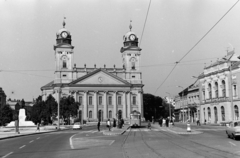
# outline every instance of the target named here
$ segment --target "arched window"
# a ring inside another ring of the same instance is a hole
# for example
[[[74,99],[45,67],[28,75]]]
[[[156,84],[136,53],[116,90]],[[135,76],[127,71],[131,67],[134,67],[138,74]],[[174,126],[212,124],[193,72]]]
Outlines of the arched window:
[[[63,68],[67,68],[67,65],[66,60],[63,60]]]
[[[215,88],[214,86],[215,90],[215,98],[218,98],[218,84],[219,83],[215,82]]]
[[[89,118],[92,118],[92,111],[89,111]]]
[[[226,97],[226,85],[224,80],[222,80],[222,97]]]
[[[100,110],[98,112],[98,120],[101,121],[103,120],[103,112],[104,111]]]
[[[217,107],[214,107],[214,116],[215,118],[214,123],[217,123],[218,121],[218,120]]]
[[[223,106],[221,108],[222,120],[223,121],[225,121],[225,110]]]
[[[235,116],[235,120],[238,120],[239,116],[239,110],[237,105],[234,106]]]
[[[133,101],[132,100],[133,105],[136,105],[136,96],[134,96],[132,97]]]
[[[135,70],[135,62],[132,62],[132,69]]]
[[[210,82],[208,85],[209,98],[210,100],[212,97],[212,88]]]
[[[211,122],[211,111],[210,107],[207,108],[208,112],[208,121]]]
[[[110,109],[109,114],[109,118],[112,118],[112,111]]]

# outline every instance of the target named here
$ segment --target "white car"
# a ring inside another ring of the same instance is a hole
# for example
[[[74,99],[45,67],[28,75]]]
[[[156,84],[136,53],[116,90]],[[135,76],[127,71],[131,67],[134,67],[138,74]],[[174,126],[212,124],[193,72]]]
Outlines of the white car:
[[[76,129],[82,129],[82,127],[80,123],[81,122],[75,122],[73,126],[73,130]]]
[[[228,136],[228,138],[232,138],[235,139],[239,137],[240,137],[240,121],[232,121],[234,122],[230,122],[229,125],[226,129],[226,133]]]

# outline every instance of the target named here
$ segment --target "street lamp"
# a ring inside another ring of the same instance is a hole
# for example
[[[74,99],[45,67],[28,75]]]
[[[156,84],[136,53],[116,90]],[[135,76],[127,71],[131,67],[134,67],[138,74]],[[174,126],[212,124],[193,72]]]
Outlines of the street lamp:
[[[184,113],[183,100],[183,92],[184,88],[182,86],[178,86],[176,87],[182,88],[182,106],[183,110],[182,113],[183,123],[184,121]]]
[[[171,103],[169,103],[169,111],[170,121],[171,119]],[[171,94],[167,92],[165,93],[169,94],[170,100],[171,98]]]

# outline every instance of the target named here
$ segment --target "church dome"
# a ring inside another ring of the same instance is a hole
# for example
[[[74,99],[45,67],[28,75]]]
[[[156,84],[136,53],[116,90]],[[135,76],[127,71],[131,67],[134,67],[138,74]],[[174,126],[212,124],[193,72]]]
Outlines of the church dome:
[[[58,44],[62,44],[66,43],[64,44],[70,44],[71,46],[71,35],[70,31],[69,31],[65,28],[66,22],[65,24],[65,20],[63,20],[63,28],[59,30],[56,34],[56,39],[57,37],[56,42]]]
[[[124,42],[133,41],[137,41],[138,39],[137,35],[133,32],[131,31],[130,31],[126,33],[123,37]]]

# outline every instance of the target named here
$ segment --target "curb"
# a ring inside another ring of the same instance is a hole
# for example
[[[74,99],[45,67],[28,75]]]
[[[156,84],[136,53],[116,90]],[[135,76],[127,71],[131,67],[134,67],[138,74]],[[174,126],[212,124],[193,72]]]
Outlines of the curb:
[[[67,130],[70,130],[68,129],[60,129],[62,130],[57,131],[59,130],[52,131],[48,131],[35,133],[22,134],[18,135],[9,136],[0,138],[0,140],[8,139],[13,138],[25,136],[33,135],[42,134],[56,132]]]

